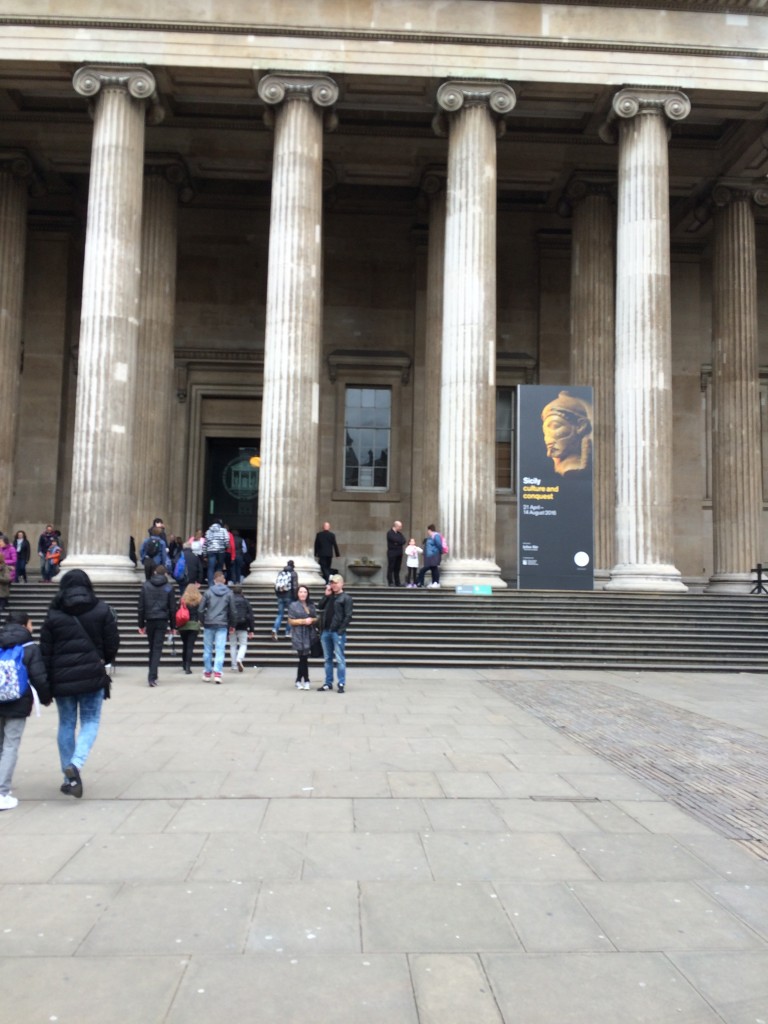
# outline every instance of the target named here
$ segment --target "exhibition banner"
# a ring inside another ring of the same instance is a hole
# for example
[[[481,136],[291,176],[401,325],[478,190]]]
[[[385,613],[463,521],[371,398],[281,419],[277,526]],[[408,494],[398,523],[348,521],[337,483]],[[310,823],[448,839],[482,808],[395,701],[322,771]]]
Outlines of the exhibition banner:
[[[570,386],[523,385],[517,392],[518,589],[588,590],[593,588],[593,393],[592,387]]]

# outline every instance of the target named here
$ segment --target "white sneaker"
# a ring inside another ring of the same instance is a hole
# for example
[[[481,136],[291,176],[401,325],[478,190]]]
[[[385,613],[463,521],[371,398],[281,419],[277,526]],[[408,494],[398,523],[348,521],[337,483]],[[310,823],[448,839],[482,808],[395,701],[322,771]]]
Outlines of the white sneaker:
[[[303,685],[301,681],[297,680],[295,683],[295,687],[298,691],[299,690],[303,689]]]
[[[440,583],[432,582],[434,583],[428,584],[429,588],[440,588]]]
[[[307,691],[311,689],[311,685],[309,681],[305,681],[302,688]]]
[[[10,793],[5,795],[0,795],[0,811],[5,810],[14,809],[18,804],[18,799],[13,796]]]

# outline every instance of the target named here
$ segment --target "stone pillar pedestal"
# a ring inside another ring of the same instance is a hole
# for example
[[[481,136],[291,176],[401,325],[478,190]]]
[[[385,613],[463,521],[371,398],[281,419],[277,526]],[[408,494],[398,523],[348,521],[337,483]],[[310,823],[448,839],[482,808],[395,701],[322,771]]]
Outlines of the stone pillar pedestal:
[[[247,582],[270,585],[289,557],[294,561],[300,582],[318,585],[323,582],[313,554],[314,546],[319,430],[319,376],[322,312],[322,168],[324,116],[338,99],[338,88],[332,79],[318,75],[269,75],[259,81],[259,97],[274,110],[274,147],[265,346],[257,536],[257,551]]]
[[[82,568],[97,583],[135,580],[134,569],[128,557],[133,505],[133,438],[141,244],[141,213],[146,101],[154,97],[155,81],[147,69],[119,67],[81,67],[72,81],[78,94],[93,98],[94,124],[84,267],[73,458],[69,550],[61,569]]]
[[[11,538],[13,531],[11,517],[12,499],[14,488],[14,460],[15,454],[19,387],[27,223],[27,179],[33,170],[29,161],[22,153],[4,153],[0,150],[0,365],[4,368],[0,380],[0,526]]]
[[[691,109],[685,94],[649,89],[625,89],[613,98],[613,112],[619,120],[616,329],[616,389],[617,560],[605,589],[621,591],[683,592],[687,589],[673,563],[672,488],[671,324],[668,161],[668,119],[681,120]]]
[[[615,562],[615,516],[616,494],[614,389],[615,293],[615,239],[613,189],[610,184],[577,177],[567,187],[566,196],[573,213],[571,272],[571,345],[570,378],[572,385],[593,386],[594,428],[593,478],[594,482],[594,556],[595,576],[605,579]]]
[[[137,553],[154,516],[164,516],[168,528],[182,534],[186,524],[173,522],[168,518],[172,462],[180,453],[173,443],[172,414],[175,401],[174,372],[174,335],[177,253],[177,227],[178,189],[187,176],[183,165],[178,162],[155,163],[149,159],[145,172],[142,223],[140,309],[134,424],[134,500],[132,508],[132,533],[136,541]]]
[[[712,502],[714,569],[707,591],[749,593],[755,584],[750,570],[762,558],[761,539],[762,486],[761,477],[756,249],[752,200],[768,206],[768,191],[721,184],[714,189],[713,333],[712,376],[713,419],[712,424]]]
[[[515,109],[515,92],[504,83],[452,82],[441,86],[436,97],[449,134],[447,204],[446,210],[440,422],[440,512],[435,525],[447,537],[451,549],[441,571],[441,582],[448,587],[460,584],[489,584],[496,588],[506,587],[495,559],[495,465],[496,261],[496,139],[501,117]]]

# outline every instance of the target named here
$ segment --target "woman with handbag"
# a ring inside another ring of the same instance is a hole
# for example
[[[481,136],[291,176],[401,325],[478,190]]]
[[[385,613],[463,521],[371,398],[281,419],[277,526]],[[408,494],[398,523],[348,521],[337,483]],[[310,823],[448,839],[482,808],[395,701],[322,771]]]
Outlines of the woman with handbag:
[[[308,660],[312,652],[313,641],[317,640],[319,645],[319,636],[317,630],[317,611],[314,603],[310,600],[308,588],[304,585],[299,585],[297,593],[297,599],[288,606],[287,616],[291,631],[292,647],[298,652],[298,665],[295,685],[296,689],[311,690],[308,674]]]
[[[199,608],[202,598],[199,587],[199,583],[194,582],[187,585],[181,598],[179,608],[176,614],[176,627],[180,635],[182,643],[182,656],[183,670],[185,674],[192,674],[191,666],[194,647],[201,624],[199,618]]]
[[[109,695],[110,680],[107,667],[113,663],[119,649],[119,635],[116,618],[109,605],[96,597],[89,576],[83,570],[73,569],[64,574],[41,629],[40,646],[52,694],[59,714],[58,747],[64,779],[61,792],[79,798],[83,795],[81,772],[97,736],[103,702]],[[80,721],[80,732],[76,735],[78,714]]]

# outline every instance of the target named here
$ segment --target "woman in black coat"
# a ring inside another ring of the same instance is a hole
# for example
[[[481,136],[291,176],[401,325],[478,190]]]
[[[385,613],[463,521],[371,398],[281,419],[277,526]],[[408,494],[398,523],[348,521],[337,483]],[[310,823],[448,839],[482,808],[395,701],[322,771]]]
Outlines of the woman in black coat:
[[[58,746],[64,781],[60,791],[79,798],[84,793],[80,771],[83,767],[97,736],[103,700],[109,696],[109,679],[106,666],[114,662],[119,646],[119,635],[116,619],[110,607],[95,595],[90,579],[82,570],[72,569],[62,577],[58,593],[52,602],[41,630],[41,649],[52,694],[56,702],[59,715]],[[78,713],[80,718],[80,733],[76,736]]]

